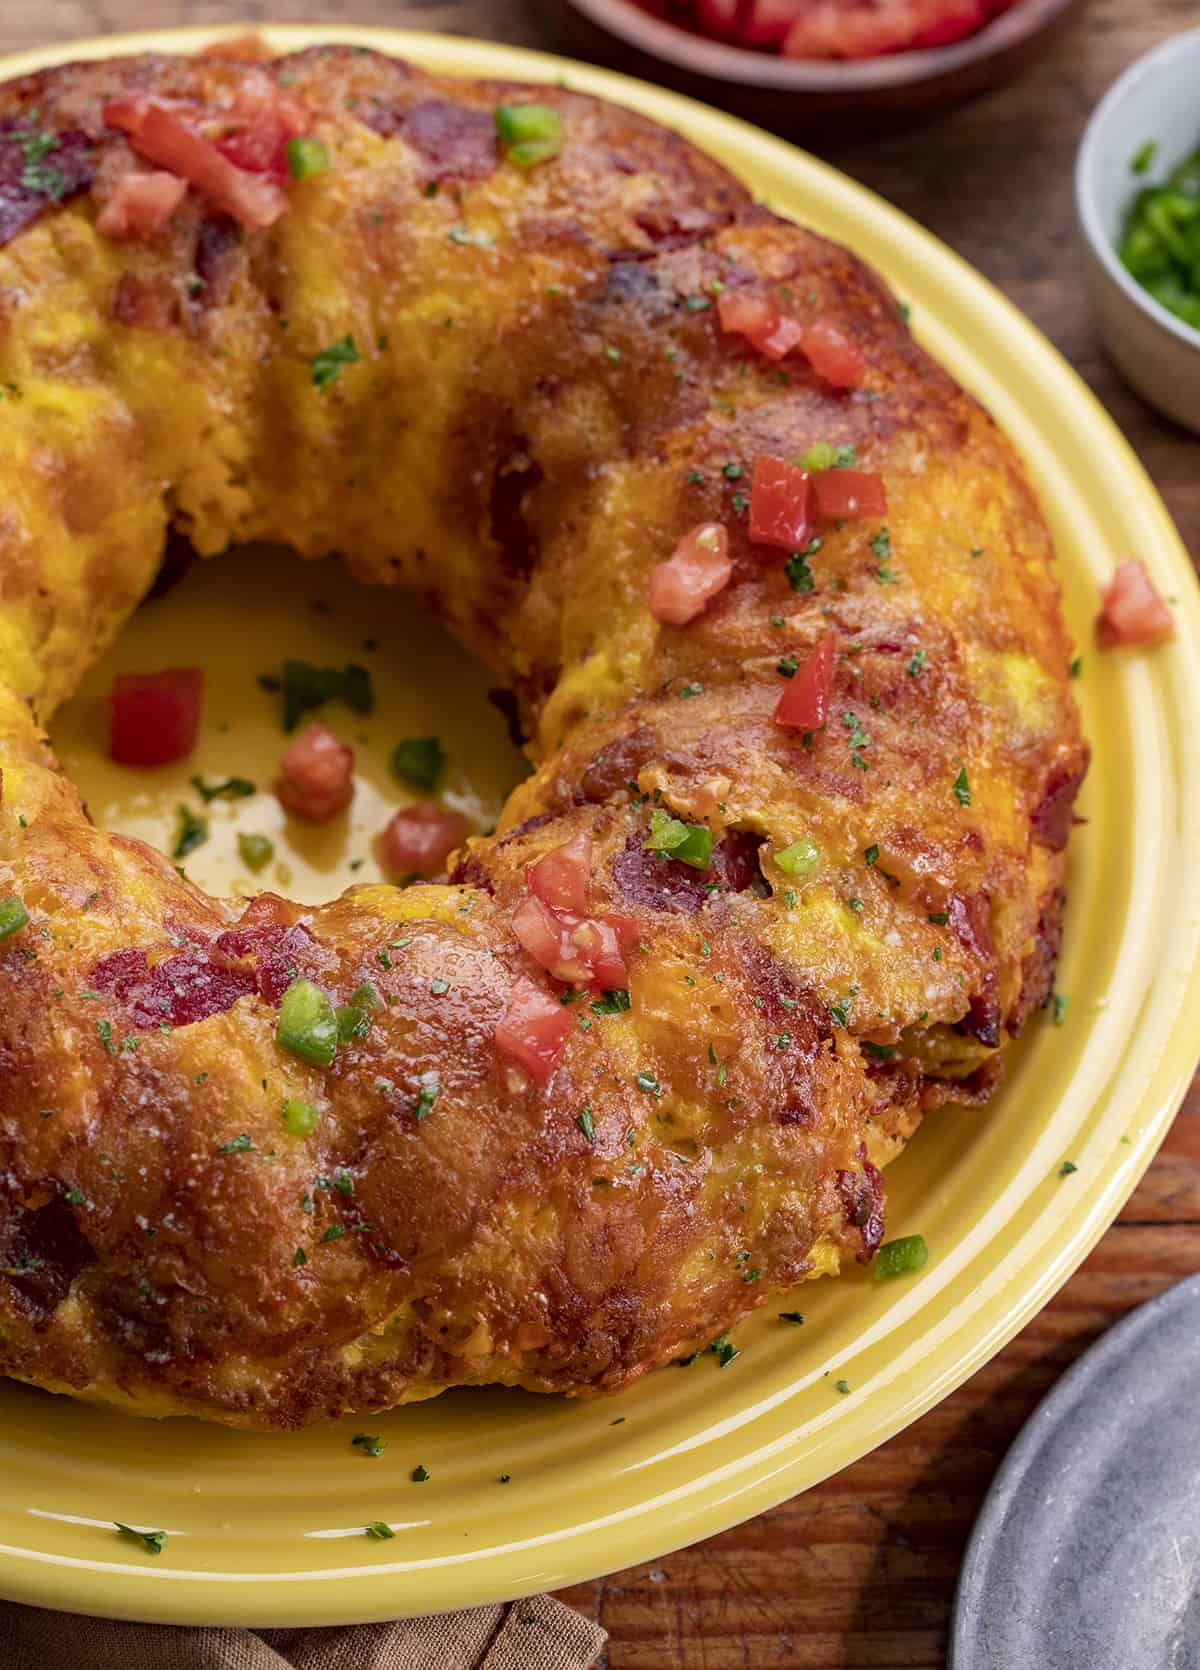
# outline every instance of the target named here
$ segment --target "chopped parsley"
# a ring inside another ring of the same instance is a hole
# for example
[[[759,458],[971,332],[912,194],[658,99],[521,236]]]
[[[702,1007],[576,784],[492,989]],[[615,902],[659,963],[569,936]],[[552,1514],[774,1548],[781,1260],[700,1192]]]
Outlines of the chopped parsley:
[[[412,1471],[410,1475],[411,1481],[415,1483],[425,1482],[429,1479],[430,1475],[427,1470],[423,1465],[418,1465]]]
[[[1058,1175],[1061,1177],[1067,1177],[1077,1172],[1078,1168],[1076,1164],[1069,1160],[1065,1160],[1059,1170]]]
[[[370,1537],[382,1540],[386,1540],[395,1538],[395,1532],[386,1522],[376,1521],[366,1525],[365,1534]]]
[[[820,543],[814,540],[805,551],[792,553],[785,563],[785,572],[789,585],[793,591],[804,594],[811,593],[814,589],[815,583],[813,574],[807,559],[814,545]]]
[[[19,183],[25,190],[45,197],[54,202],[60,201],[67,191],[68,181],[56,163],[48,160],[60,149],[60,140],[56,134],[44,131],[26,130],[11,133],[5,137],[16,142],[22,154],[24,164]]]
[[[708,1350],[716,1356],[719,1369],[723,1369],[741,1355],[740,1351],[730,1340],[727,1333],[723,1333],[709,1344]]]
[[[114,1055],[118,1052],[113,1040],[111,1023],[106,1019],[96,1021],[96,1030],[101,1043],[108,1054]]]
[[[414,1118],[418,1122],[422,1121],[432,1113],[440,1093],[440,1083],[435,1080],[424,1084],[420,1087],[417,1099],[412,1110]]]
[[[836,1383],[836,1390],[843,1395],[849,1395],[851,1388],[845,1379],[839,1379]]]
[[[860,720],[855,713],[848,711],[843,714],[843,722],[849,733],[849,744],[852,767],[864,771],[869,770],[869,763],[863,757],[863,751],[870,746],[871,739],[863,729]]]
[[[850,1001],[847,999],[827,1006],[831,1020],[835,1027],[843,1028],[847,1026],[850,1006]]]
[[[866,866],[870,868],[876,865],[879,855],[879,848],[877,844],[873,843],[864,850],[863,855]]]
[[[956,799],[961,806],[966,807],[971,806],[971,793],[965,766],[963,765],[953,785],[953,791]]]
[[[142,1532],[121,1522],[114,1522],[115,1528],[121,1535],[142,1545],[145,1551],[153,1555],[160,1555],[167,1539],[167,1533],[160,1530]]]
[[[236,799],[252,797],[256,792],[256,785],[251,781],[242,777],[232,776],[219,783],[211,785],[206,784],[200,775],[194,775],[189,781],[206,804],[218,798]]]
[[[949,912],[945,910],[928,913],[928,920],[931,924],[936,925],[943,926],[947,924],[949,919]]]
[[[637,1088],[644,1093],[656,1096],[661,1095],[661,1086],[653,1073],[643,1068],[636,1073],[635,1081]]]
[[[799,662],[795,656],[790,654],[780,658],[776,665],[777,672],[785,678],[790,679],[794,677],[799,667]]]
[[[604,993],[589,1005],[592,1013],[601,1016],[620,1014],[630,1010],[631,1002],[630,993],[625,989],[615,988]]]
[[[180,829],[171,855],[174,860],[182,860],[207,840],[208,834],[207,822],[203,819],[195,816],[186,805],[179,805]]]
[[[446,755],[437,736],[405,738],[397,744],[392,755],[392,769],[397,777],[417,787],[431,791],[436,785],[446,762]]]
[[[1065,1016],[1069,1000],[1066,995],[1056,992],[1052,996],[1052,1017],[1054,1026],[1062,1026],[1065,1020]]]
[[[803,1325],[804,1321],[804,1317],[801,1313],[794,1311],[777,1313],[779,1320],[795,1325]]]
[[[311,374],[314,387],[320,394],[338,382],[344,367],[358,363],[360,358],[353,334],[348,334],[319,352],[311,359]]]
[[[589,1143],[595,1143],[595,1130],[594,1119],[590,1105],[585,1104],[582,1113],[576,1117],[575,1122],[582,1132]]]
[[[359,1433],[354,1436],[351,1442],[352,1449],[357,1449],[366,1456],[372,1458],[377,1458],[381,1456],[386,1448],[386,1442],[381,1436]]]
[[[243,1132],[229,1141],[218,1146],[217,1153],[221,1155],[239,1154],[254,1151],[254,1145],[248,1134]]]
[[[884,525],[870,542],[870,548],[876,559],[875,579],[879,584],[894,584],[899,582],[899,575],[887,566],[892,554],[891,550],[889,529]]]
[[[909,662],[907,670],[909,677],[916,678],[927,665],[927,652],[922,648],[915,652]]]
[[[289,659],[283,663],[282,680],[260,679],[260,684],[269,689],[282,688],[284,699],[284,729],[291,733],[305,714],[322,706],[330,700],[340,700],[360,715],[372,713],[375,702],[370,670],[356,664],[347,664],[344,668],[318,667],[304,661]]]

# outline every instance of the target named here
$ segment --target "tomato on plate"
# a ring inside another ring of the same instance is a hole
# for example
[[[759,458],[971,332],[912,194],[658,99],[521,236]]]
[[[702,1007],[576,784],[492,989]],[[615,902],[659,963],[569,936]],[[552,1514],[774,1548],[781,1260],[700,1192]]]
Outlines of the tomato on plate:
[[[650,612],[659,623],[683,626],[703,612],[710,601],[724,589],[732,574],[732,563],[728,555],[728,532],[720,523],[698,525],[680,541],[672,556],[652,569],[648,594]]]
[[[530,981],[522,980],[517,983],[503,1015],[495,1027],[494,1038],[497,1049],[524,1069],[537,1084],[545,1084],[553,1073],[573,1022],[570,1011]]]
[[[431,801],[419,801],[394,813],[380,839],[380,861],[389,873],[401,878],[413,875],[430,877],[440,873],[452,851],[462,844],[468,833],[467,819],[461,813],[446,809]]]
[[[110,757],[119,764],[140,767],[156,767],[188,757],[196,744],[205,675],[199,667],[169,669],[149,674],[121,674],[114,679],[110,700],[111,722]]]
[[[777,725],[807,732],[816,730],[827,724],[836,658],[837,634],[830,628],[822,636],[814,649],[798,667],[780,698],[772,716]]]
[[[1176,629],[1174,618],[1141,562],[1131,558],[1119,564],[1110,583],[1103,593],[1097,624],[1097,635],[1102,646],[1135,645],[1152,645],[1173,637]]]
[[[349,806],[354,791],[353,776],[354,754],[351,748],[341,743],[335,734],[322,724],[313,721],[286,750],[280,762],[280,776],[275,786],[276,796],[287,813],[310,822],[325,822]]]

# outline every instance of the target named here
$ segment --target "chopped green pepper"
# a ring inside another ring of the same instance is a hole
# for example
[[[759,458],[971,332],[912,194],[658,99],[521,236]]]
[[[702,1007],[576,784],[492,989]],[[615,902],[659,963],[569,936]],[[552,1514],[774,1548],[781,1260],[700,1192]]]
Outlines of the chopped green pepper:
[[[309,1136],[316,1128],[320,1119],[319,1110],[310,1103],[294,1098],[289,1098],[283,1103],[282,1116],[285,1127],[292,1134],[298,1136]]]
[[[326,147],[319,139],[305,136],[297,136],[289,139],[287,146],[287,160],[289,172],[293,180],[303,180],[325,171],[329,166],[329,155]]]
[[[13,895],[0,900],[0,941],[4,940],[28,925],[30,919],[27,910],[20,898]]]
[[[528,168],[558,156],[562,150],[563,126],[560,113],[551,106],[538,104],[498,106],[494,112],[497,135],[506,148],[509,160],[519,166]]]
[[[777,852],[774,856],[777,864],[785,873],[793,877],[806,875],[816,868],[821,859],[820,849],[810,838],[803,837]]]
[[[691,825],[674,818],[660,807],[652,810],[650,834],[643,843],[643,847],[666,859],[678,860],[698,869],[708,868],[714,843],[712,833],[704,825]]]
[[[335,1058],[338,1045],[338,1028],[333,1006],[326,994],[310,980],[302,977],[294,980],[284,993],[276,1035],[281,1046],[314,1065],[329,1066]]]
[[[270,838],[260,833],[243,832],[238,834],[237,841],[238,852],[243,862],[253,872],[261,871],[270,861],[274,855],[274,845]]]
[[[928,1260],[928,1249],[923,1237],[918,1234],[889,1241],[880,1247],[874,1262],[874,1275],[876,1280],[885,1281],[918,1271],[924,1267]]]

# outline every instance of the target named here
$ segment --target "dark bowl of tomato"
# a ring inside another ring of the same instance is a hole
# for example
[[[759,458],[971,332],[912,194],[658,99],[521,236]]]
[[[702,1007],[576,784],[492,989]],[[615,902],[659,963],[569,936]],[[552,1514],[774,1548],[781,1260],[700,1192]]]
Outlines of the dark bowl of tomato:
[[[642,77],[665,84],[774,128],[799,131],[841,115],[893,121],[968,100],[1030,65],[1082,0],[542,0],[544,10],[555,14],[575,51]],[[799,51],[821,52],[823,56],[797,56]]]

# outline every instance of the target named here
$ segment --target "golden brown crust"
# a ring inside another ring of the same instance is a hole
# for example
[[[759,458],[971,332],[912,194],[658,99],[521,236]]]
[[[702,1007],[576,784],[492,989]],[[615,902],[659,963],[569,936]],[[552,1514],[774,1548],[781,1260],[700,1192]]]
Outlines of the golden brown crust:
[[[982,1100],[998,1074],[1000,1045],[1051,989],[1070,799],[1084,766],[1048,533],[1014,455],[986,414],[914,345],[887,290],[850,254],[759,209],[717,164],[632,113],[555,88],[567,143],[554,165],[522,172],[488,150],[493,106],[523,89],[436,81],[374,54],[324,48],[267,66],[307,108],[334,161],[269,232],[237,237],[191,196],[160,242],[117,246],[95,233],[95,203],[133,159],[98,114],[106,97],[127,88],[227,104],[245,64],[152,58],[67,67],[0,90],[0,117],[90,135],[95,188],[31,221],[0,250],[0,381],[18,391],[0,410],[0,674],[0,895],[23,899],[32,925],[0,943],[0,1370],[41,1384],[163,1412],[277,1427],[492,1380],[553,1392],[611,1389],[710,1340],[771,1294],[873,1249],[882,1233],[881,1166],[940,1099]],[[286,541],[308,556],[341,549],[362,579],[422,589],[518,689],[537,765],[492,839],[471,842],[451,886],[356,889],[317,911],[259,899],[240,921],[140,845],[92,829],[29,714],[59,702],[149,585],[170,523],[209,553],[250,537]],[[583,831],[595,847],[589,910],[637,917],[628,1012],[598,1013],[582,998],[560,1067],[543,1089],[504,1064],[492,1035],[519,979],[552,989],[510,928],[530,861]],[[876,521],[824,529],[808,592],[789,587],[782,558],[748,544],[741,494],[755,456],[800,453],[820,439],[848,446],[888,483],[887,558]],[[795,358],[781,371],[717,328],[714,294],[768,284],[852,336],[870,366],[862,389],[839,394]],[[367,978],[385,1000],[368,1034],[321,1070],[277,1048],[278,991],[297,968],[342,1002]],[[644,603],[649,573],[689,528],[709,519],[730,527],[733,582],[688,628],[656,627]],[[828,623],[840,634],[833,718],[808,744],[771,723],[782,656],[805,653]],[[719,856],[704,877],[644,850],[652,805],[711,827]],[[313,389],[312,356],[351,333],[361,356],[324,395]],[[820,864],[794,883],[773,856],[802,835],[820,848]],[[316,1132],[293,1137],[279,1116],[287,1096],[320,1108]],[[415,1117],[422,1088],[437,1083],[434,1111]],[[230,1002],[194,1020],[218,986]]]

